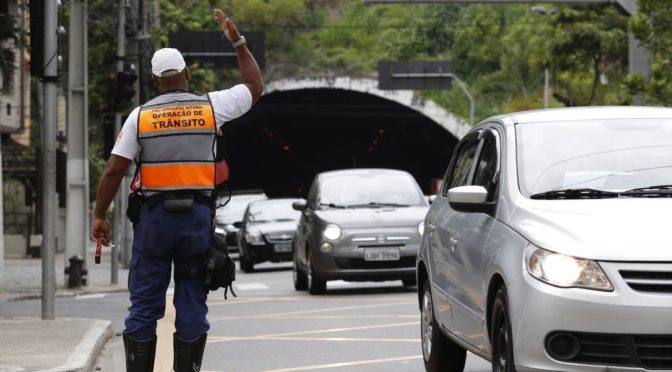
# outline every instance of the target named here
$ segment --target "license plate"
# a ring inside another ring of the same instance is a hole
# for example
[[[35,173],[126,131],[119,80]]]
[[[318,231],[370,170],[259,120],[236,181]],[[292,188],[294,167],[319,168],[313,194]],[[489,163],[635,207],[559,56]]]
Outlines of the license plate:
[[[290,244],[278,244],[274,245],[274,252],[278,253],[291,252],[292,250],[292,245]]]
[[[365,261],[396,261],[400,260],[400,253],[398,248],[390,247],[382,247],[378,248],[366,248],[364,251],[364,257]]]

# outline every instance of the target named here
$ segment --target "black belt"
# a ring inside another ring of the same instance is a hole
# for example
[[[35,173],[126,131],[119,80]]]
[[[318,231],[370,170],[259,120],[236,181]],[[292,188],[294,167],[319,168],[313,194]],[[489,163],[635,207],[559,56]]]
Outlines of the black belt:
[[[183,199],[193,198],[194,201],[200,204],[208,205],[212,204],[212,198],[209,196],[199,192],[162,192],[148,196],[142,196],[142,204],[152,204],[164,200],[168,197],[172,199]]]

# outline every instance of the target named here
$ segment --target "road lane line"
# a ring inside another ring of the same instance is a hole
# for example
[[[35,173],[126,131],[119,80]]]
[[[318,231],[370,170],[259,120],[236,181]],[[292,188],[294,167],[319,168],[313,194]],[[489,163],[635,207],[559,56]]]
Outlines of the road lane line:
[[[421,323],[417,321],[415,322],[396,323],[368,326],[348,327],[342,328],[336,328],[313,330],[307,331],[293,332],[274,334],[252,336],[228,337],[221,337],[215,336],[209,337],[209,342],[213,343],[216,342],[225,342],[239,340],[254,340],[267,339],[277,337],[281,337],[296,336],[312,334],[330,333],[352,331],[377,329],[410,326],[417,326]]]
[[[267,290],[271,288],[265,284],[261,283],[241,283],[239,284],[234,284],[236,290],[245,291],[263,290]]]
[[[311,314],[316,313],[336,311],[351,310],[358,310],[368,308],[372,308],[390,306],[402,305],[415,304],[415,301],[406,301],[404,302],[397,302],[377,304],[369,305],[351,306],[331,308],[312,310],[308,310],[291,312],[287,312],[271,314],[264,314],[254,315],[243,317],[237,318],[239,319],[241,318],[250,319],[262,317],[279,317],[288,315],[292,315]],[[209,319],[210,322],[222,320],[228,320],[229,317],[220,317],[216,318]]]
[[[171,372],[173,367],[173,334],[175,331],[174,325],[175,319],[175,309],[173,305],[173,296],[166,296],[166,304],[164,317],[157,322],[157,341],[155,357],[155,362],[153,372]]]
[[[271,337],[259,339],[266,341],[319,341],[342,342],[393,342],[416,343],[420,343],[421,341],[419,338],[415,339],[393,338],[372,338],[340,337],[279,337]]]
[[[387,315],[383,314],[379,315],[325,315],[303,316],[290,316],[292,315],[285,316],[267,315],[235,316],[234,315],[215,318],[219,321],[230,320],[257,319],[288,320],[295,319],[309,319],[322,320],[345,319],[416,319],[420,317],[419,312],[418,315]]]
[[[316,370],[331,368],[347,367],[352,366],[370,364],[374,364],[413,360],[422,358],[422,355],[415,355],[413,356],[400,357],[383,359],[363,360],[350,362],[346,362],[327,364],[296,367],[285,368],[279,369],[267,370],[264,372],[291,372],[295,371]]]
[[[101,293],[99,294],[91,294],[79,295],[75,296],[74,300],[79,300],[98,299],[104,298],[108,295],[107,294]]]

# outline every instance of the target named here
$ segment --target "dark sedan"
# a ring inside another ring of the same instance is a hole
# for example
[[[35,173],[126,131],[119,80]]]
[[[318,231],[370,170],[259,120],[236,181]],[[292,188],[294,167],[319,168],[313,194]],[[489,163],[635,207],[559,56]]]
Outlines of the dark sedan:
[[[415,263],[421,236],[424,230],[424,219],[428,210],[428,203],[415,180],[409,173],[397,170],[379,169],[353,169],[348,170],[325,172],[317,175],[311,187],[307,200],[294,203],[294,208],[303,211],[294,242],[294,263],[293,267],[294,285],[297,290],[308,289],[311,294],[324,293],[328,280],[369,281],[402,280],[405,285],[415,285]]]
[[[269,199],[271,200],[257,201],[249,204],[243,216],[243,221],[239,224],[240,228],[238,236],[239,257],[241,269],[247,273],[252,272],[255,264],[267,261],[274,262],[292,261],[292,240],[300,215],[301,214],[292,209],[292,203],[298,199]]]

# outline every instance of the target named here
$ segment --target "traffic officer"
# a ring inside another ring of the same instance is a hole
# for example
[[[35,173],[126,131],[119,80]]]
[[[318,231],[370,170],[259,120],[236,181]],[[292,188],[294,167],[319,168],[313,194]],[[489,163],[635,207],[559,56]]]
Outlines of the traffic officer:
[[[160,95],[133,110],[124,124],[99,182],[91,232],[92,239],[102,239],[106,246],[110,240],[110,227],[106,217],[106,212],[132,160],[138,161],[133,194],[139,196],[139,212],[134,225],[134,237],[128,282],[131,304],[123,334],[127,371],[152,372],[155,352],[157,320],[164,316],[166,294],[171,278],[171,263],[175,265],[174,305],[176,310],[174,342],[176,372],[199,371],[209,327],[206,302],[207,290],[201,276],[192,274],[201,270],[202,260],[213,235],[213,226],[216,152],[215,139],[223,124],[246,113],[263,93],[263,82],[259,68],[233,21],[220,10],[215,8],[214,17],[235,49],[242,83],[229,89],[198,96],[188,93],[189,71],[181,54],[176,49],[166,48],[155,51],[151,62],[153,78]]]

